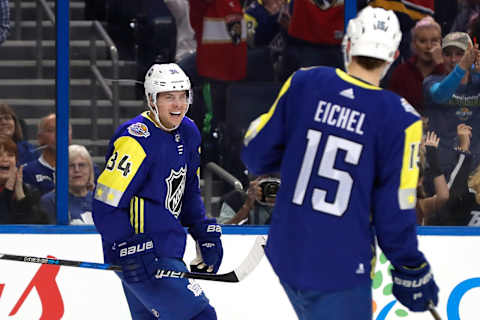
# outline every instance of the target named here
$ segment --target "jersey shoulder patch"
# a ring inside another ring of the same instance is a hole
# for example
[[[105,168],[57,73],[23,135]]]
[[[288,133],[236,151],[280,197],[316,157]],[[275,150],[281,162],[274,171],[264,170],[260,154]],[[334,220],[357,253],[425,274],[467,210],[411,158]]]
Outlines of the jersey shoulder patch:
[[[150,133],[147,125],[143,123],[139,122],[137,122],[128,126],[127,130],[129,134],[133,136],[140,137],[148,138],[150,135]]]

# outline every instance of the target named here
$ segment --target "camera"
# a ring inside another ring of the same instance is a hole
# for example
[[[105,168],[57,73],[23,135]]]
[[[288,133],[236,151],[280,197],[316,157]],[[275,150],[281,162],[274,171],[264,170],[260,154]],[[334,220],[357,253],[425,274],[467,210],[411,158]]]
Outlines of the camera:
[[[262,196],[261,201],[258,202],[262,204],[267,204],[266,202],[266,198],[276,198],[276,196],[280,186],[280,179],[272,177],[266,177],[268,178],[261,179],[258,183],[258,184],[262,191]]]

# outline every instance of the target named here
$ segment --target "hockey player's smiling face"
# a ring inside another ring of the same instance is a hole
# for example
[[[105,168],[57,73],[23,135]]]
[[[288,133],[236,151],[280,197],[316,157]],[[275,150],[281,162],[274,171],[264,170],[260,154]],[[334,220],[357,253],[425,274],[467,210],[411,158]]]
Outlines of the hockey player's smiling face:
[[[162,92],[157,95],[157,107],[160,121],[162,125],[169,129],[179,126],[184,117],[187,110],[188,102],[187,91],[171,91],[169,92]]]

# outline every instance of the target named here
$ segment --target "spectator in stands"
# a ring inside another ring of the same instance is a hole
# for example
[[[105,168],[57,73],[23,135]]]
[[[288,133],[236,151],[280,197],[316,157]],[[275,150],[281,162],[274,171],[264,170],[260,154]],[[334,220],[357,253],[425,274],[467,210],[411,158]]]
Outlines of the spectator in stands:
[[[39,145],[42,150],[39,158],[26,164],[24,168],[24,182],[38,189],[43,194],[55,189],[55,177],[56,155],[56,115],[52,113],[39,120],[37,139]],[[69,144],[71,143],[72,133],[72,129],[69,125]]]
[[[459,123],[464,123],[474,128],[480,126],[480,77],[471,75],[480,69],[480,54],[477,46],[473,46],[471,39],[467,33],[456,32],[445,35],[442,45],[447,75],[431,75],[424,80],[425,114],[429,119],[429,129],[436,132],[440,138],[439,150],[440,154],[440,169],[444,172],[449,172],[456,158],[455,147],[456,128]],[[480,158],[480,139],[473,139],[471,146],[474,166],[478,165]]]
[[[92,208],[92,202],[93,190],[95,185],[94,180],[94,175],[93,162],[90,154],[84,146],[78,145],[69,145],[69,185],[68,208],[70,224],[94,224],[91,216]],[[50,220],[56,222],[56,213],[55,191],[53,190],[41,196],[40,203],[41,208],[49,215]]]
[[[385,9],[394,11],[399,20],[402,34],[402,39],[399,47],[400,55],[396,62],[399,63],[406,61],[411,55],[410,45],[411,43],[411,30],[419,20],[428,15],[433,16],[435,12],[435,0],[411,0],[407,1],[399,0],[391,0],[387,1],[383,0],[373,0],[368,2],[369,5],[375,7],[380,7]]]
[[[17,156],[18,164],[24,164],[28,162],[33,161],[39,157],[39,153],[31,144],[24,140],[24,136],[22,127],[20,121],[13,110],[10,106],[4,103],[0,103],[0,134],[5,135],[13,139],[17,146]]]
[[[417,223],[420,225],[424,225],[426,220],[433,214],[437,212],[440,208],[444,206],[449,197],[449,191],[444,174],[441,171],[439,167],[438,152],[438,145],[440,140],[434,132],[427,132],[423,140],[422,138],[421,152],[420,171],[418,184],[419,184],[417,195],[418,200],[416,205],[417,219]],[[428,169],[431,173],[430,176],[433,177],[433,182],[435,190],[435,194],[431,197],[427,197],[423,189],[424,175],[426,165],[428,165]]]
[[[412,39],[411,46],[413,54],[408,60],[396,66],[393,70],[390,78],[388,82],[388,88],[403,97],[421,114],[423,114],[424,105],[423,104],[423,80],[432,73],[439,74],[443,74],[444,70],[441,43],[442,39],[440,25],[436,22],[430,16],[426,16],[417,22],[415,26],[412,30]]]
[[[175,61],[181,61],[185,57],[192,54],[196,52],[196,47],[195,34],[192,28],[190,21],[190,9],[188,0],[166,0],[165,3],[168,8],[175,19],[176,29],[177,30],[176,37],[176,46]]]
[[[447,203],[436,215],[433,215],[426,220],[428,225],[465,226],[480,226],[480,165],[471,175],[472,163],[472,157],[469,149],[472,136],[472,128],[464,123],[460,123],[457,127],[458,148],[456,148],[457,156],[457,160],[454,168],[451,173],[449,178],[450,196]]]
[[[211,100],[214,122],[221,123],[225,121],[226,88],[230,82],[242,80],[246,77],[247,54],[246,33],[246,24],[243,18],[243,9],[239,0],[190,0],[190,18],[192,26],[195,31],[195,36],[197,44],[196,59],[196,72],[189,68],[185,69],[184,61],[178,62],[195,84],[195,78],[201,77],[205,86],[209,87],[209,90],[203,89],[204,100]],[[192,73],[199,75],[191,77]]]
[[[30,188],[23,183],[23,178],[22,165],[17,169],[17,147],[14,141],[9,136],[1,135],[0,138],[0,224],[44,224],[48,222],[46,214],[39,209],[38,203],[40,196],[38,192]]]
[[[10,21],[9,18],[9,13],[8,0],[0,0],[0,44],[4,42],[6,39],[8,35]]]
[[[240,224],[261,225],[270,224],[271,216],[276,198],[276,194],[281,180],[273,176],[260,176],[251,181],[246,194],[241,191],[233,191],[224,196],[219,216],[217,219],[218,223],[225,224]]]
[[[197,53],[188,56],[177,63],[183,69],[197,89],[201,88],[200,98],[194,99],[190,115],[199,127],[202,133],[202,163],[214,161],[222,166],[221,151],[221,139],[226,117],[226,90],[231,82],[243,80],[246,76],[247,62],[246,24],[243,18],[243,9],[239,0],[189,0],[191,25],[195,32],[195,37],[197,44]]]
[[[244,17],[247,24],[247,41],[248,45],[247,58],[247,81],[272,81],[278,77],[275,72],[279,67],[282,52],[284,51],[286,42],[286,36],[290,20],[290,5],[288,1],[284,0],[255,0],[246,9]]]
[[[341,49],[340,45],[344,34],[344,6],[343,1],[299,0],[294,0],[293,7],[288,32],[287,42],[283,56],[283,66],[280,78],[282,82],[300,67],[304,67],[322,65],[343,68],[343,63]]]
[[[469,25],[471,24],[472,20],[479,16],[480,12],[480,0],[465,0],[463,1],[458,1],[458,6],[457,13],[450,32],[468,32]]]

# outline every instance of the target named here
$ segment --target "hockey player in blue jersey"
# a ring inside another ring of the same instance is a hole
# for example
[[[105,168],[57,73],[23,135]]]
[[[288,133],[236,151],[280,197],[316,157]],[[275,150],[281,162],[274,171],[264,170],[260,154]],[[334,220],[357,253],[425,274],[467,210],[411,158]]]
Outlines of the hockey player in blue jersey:
[[[99,177],[93,201],[93,216],[96,227],[102,238],[105,261],[121,265],[123,271],[119,273],[133,319],[198,320],[217,320],[214,308],[210,305],[200,286],[192,280],[156,277],[156,270],[161,269],[188,271],[183,261],[186,239],[185,226],[196,241],[201,254],[195,271],[216,273],[222,260],[221,227],[212,219],[207,219],[199,188],[200,134],[192,120],[185,116],[192,98],[190,80],[177,64],[155,64],[147,72],[144,84],[148,107],[147,111],[121,125],[116,131],[110,143],[104,170]]]
[[[282,180],[272,218],[266,250],[268,258],[300,319],[368,320],[372,318],[372,302],[371,283],[374,270],[376,240],[392,264],[393,292],[398,301],[413,311],[426,311],[430,303],[436,305],[438,300],[438,288],[431,273],[429,264],[417,245],[415,204],[418,175],[418,151],[422,133],[422,124],[418,114],[406,100],[391,92],[379,87],[379,81],[398,54],[397,48],[401,38],[398,20],[393,12],[378,8],[367,7],[348,23],[345,41],[346,73],[339,69],[316,67],[298,70],[285,82],[269,112],[252,122],[245,136],[245,147],[241,156],[249,171],[256,175],[280,171]]]

